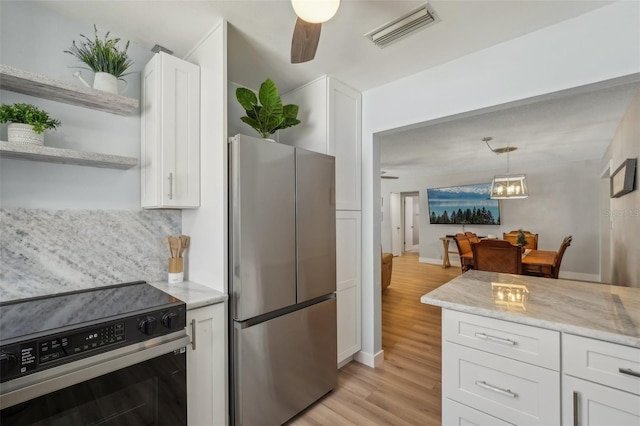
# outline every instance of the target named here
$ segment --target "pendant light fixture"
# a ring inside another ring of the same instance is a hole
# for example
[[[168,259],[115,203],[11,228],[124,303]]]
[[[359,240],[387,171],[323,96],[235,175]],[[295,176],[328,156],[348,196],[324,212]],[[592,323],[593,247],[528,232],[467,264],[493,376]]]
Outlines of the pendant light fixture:
[[[340,4],[340,0],[291,0],[294,11],[299,18],[309,23],[322,23],[327,21],[333,17],[336,13]]]
[[[491,151],[498,155],[505,153],[507,154],[507,174],[494,176],[492,181],[490,197],[492,199],[518,199],[527,198],[529,195],[526,180],[526,176],[523,174],[509,174],[509,153],[516,150],[518,148],[508,146],[504,148],[498,148],[494,149],[490,147],[489,142],[493,137],[486,137],[482,139],[487,145]]]

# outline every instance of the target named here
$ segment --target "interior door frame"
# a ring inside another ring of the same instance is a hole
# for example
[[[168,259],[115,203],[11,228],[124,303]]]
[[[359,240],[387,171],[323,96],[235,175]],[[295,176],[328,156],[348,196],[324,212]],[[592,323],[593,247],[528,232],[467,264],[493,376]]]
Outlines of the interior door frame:
[[[394,256],[402,256],[402,247],[403,245],[401,235],[402,228],[401,205],[401,194],[397,192],[392,192],[390,195],[390,199],[389,203],[390,213],[391,241],[391,251]]]

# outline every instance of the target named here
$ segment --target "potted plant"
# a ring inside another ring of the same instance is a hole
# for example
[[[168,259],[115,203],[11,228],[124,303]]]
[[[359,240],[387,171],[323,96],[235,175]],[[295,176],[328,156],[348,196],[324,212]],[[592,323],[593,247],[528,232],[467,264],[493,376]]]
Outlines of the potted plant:
[[[42,110],[31,104],[18,103],[11,105],[3,104],[0,108],[0,123],[10,123],[8,127],[8,138],[9,142],[25,143],[34,143],[42,146],[44,142],[44,131],[48,129],[55,129],[61,125],[60,121],[50,117],[46,111]]]
[[[268,79],[261,84],[257,98],[254,92],[246,88],[238,88],[236,91],[236,97],[241,106],[245,109],[247,116],[240,117],[242,121],[250,126],[260,134],[262,138],[267,138],[278,130],[288,128],[301,123],[297,118],[299,106],[293,104],[283,105],[276,86],[272,79]]]
[[[520,229],[519,228],[516,240],[517,245],[521,247],[524,247],[527,243],[527,241],[524,232]]]
[[[109,38],[110,32],[107,32],[101,40],[98,35],[97,27],[94,25],[95,36],[93,40],[81,34],[82,40],[77,43],[74,39],[70,48],[64,52],[73,55],[95,73],[93,88],[118,94],[118,80],[122,80],[122,77],[126,75],[126,70],[132,65],[132,61],[129,57],[127,53],[130,41],[126,42],[124,49],[120,50],[117,46],[121,38]],[[87,86],[89,85],[83,81],[79,72],[73,75],[79,78]]]

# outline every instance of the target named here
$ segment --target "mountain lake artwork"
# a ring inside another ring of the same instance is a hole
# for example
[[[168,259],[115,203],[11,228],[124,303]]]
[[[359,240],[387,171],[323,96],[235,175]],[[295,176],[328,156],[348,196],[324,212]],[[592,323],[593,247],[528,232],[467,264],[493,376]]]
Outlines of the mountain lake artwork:
[[[462,224],[485,225],[500,225],[500,215],[499,200],[490,199],[490,183],[439,188],[427,189],[428,204],[430,220],[430,224]]]

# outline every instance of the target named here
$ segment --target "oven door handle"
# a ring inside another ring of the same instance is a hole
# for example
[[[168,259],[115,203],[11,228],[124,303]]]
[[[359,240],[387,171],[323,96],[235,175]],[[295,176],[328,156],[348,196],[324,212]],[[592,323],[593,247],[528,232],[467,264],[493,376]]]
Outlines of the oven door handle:
[[[189,337],[183,333],[175,333],[130,346],[99,354],[50,369],[28,375],[0,384],[0,408],[4,409],[82,382],[110,373],[153,358],[179,350],[186,350],[186,346],[189,345]]]

